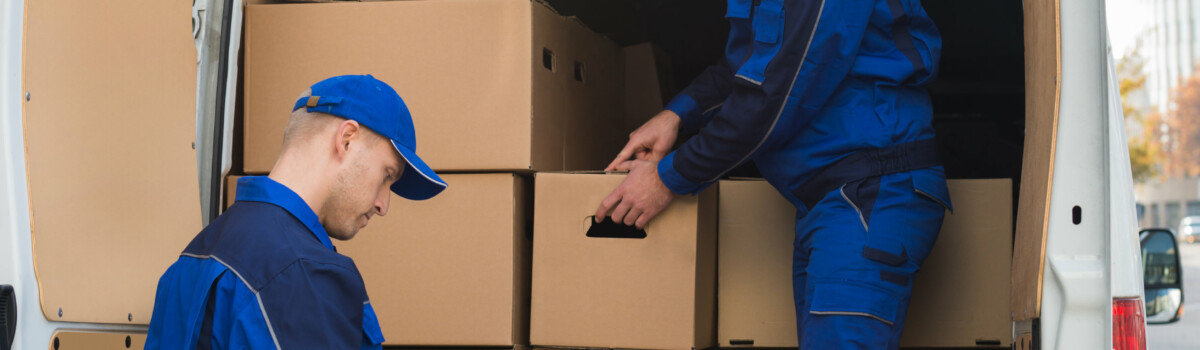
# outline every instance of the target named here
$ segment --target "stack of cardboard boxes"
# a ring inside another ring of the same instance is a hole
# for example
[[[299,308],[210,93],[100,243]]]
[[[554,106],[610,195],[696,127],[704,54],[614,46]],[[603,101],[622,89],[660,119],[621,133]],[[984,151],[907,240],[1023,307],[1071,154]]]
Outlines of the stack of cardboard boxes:
[[[529,345],[533,188],[534,173],[602,169],[620,149],[631,125],[661,109],[653,47],[644,44],[623,49],[572,18],[563,18],[542,2],[525,0],[437,0],[287,4],[283,3],[252,4],[246,7],[243,174],[267,174],[276,161],[292,103],[308,86],[327,77],[345,74],[370,74],[394,87],[405,100],[414,118],[420,155],[450,184],[446,191],[429,201],[413,202],[394,196],[388,215],[375,218],[354,240],[338,243],[339,252],[354,258],[363,276],[389,346],[516,347]],[[231,205],[238,176],[229,176],[226,203]],[[625,67],[638,74],[627,81]]]
[[[630,131],[662,107],[653,46],[620,47],[536,0],[432,0],[293,4],[250,4],[245,13],[244,174],[267,174],[277,157],[291,104],[308,86],[329,76],[368,73],[392,85],[405,100],[413,116],[422,157],[448,182],[448,190],[431,200],[415,202],[393,197],[388,215],[375,218],[354,240],[337,243],[340,252],[354,259],[362,273],[388,345],[409,346],[518,348],[527,346],[584,348],[699,349],[715,347],[795,347],[796,341],[791,289],[791,251],[795,210],[764,181],[725,181],[697,196],[679,197],[636,238],[608,236],[591,219],[600,201],[623,180],[624,175],[597,173],[620,149]],[[953,189],[977,188],[974,182],[951,184],[959,210],[945,227],[963,231],[945,234],[927,270],[947,269],[939,279],[967,285],[984,279],[936,258],[945,242],[975,247],[988,241],[1011,238],[1011,221],[1001,214],[992,218]],[[942,318],[969,302],[1004,303],[996,309],[1007,310],[1007,292],[988,300],[953,295],[965,289],[924,286],[918,277],[915,306],[932,309],[909,327],[934,330],[959,318]],[[997,185],[970,193],[985,199],[1011,193]],[[231,204],[237,177],[229,177],[226,204]],[[980,338],[978,327],[962,330],[963,338]],[[987,276],[988,281],[1007,283],[1007,270],[1003,276]],[[1000,264],[1006,255],[979,264]],[[971,287],[1001,288],[998,283]],[[994,331],[1008,326],[987,324]]]

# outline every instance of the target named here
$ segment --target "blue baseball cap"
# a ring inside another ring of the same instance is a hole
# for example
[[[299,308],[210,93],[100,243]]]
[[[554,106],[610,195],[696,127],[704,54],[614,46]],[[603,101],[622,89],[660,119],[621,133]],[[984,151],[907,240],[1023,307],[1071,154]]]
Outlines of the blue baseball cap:
[[[412,200],[422,200],[434,197],[446,188],[447,184],[417,156],[414,124],[410,113],[401,97],[388,85],[370,75],[344,75],[326,79],[311,86],[311,94],[296,101],[292,111],[304,108],[309,112],[319,112],[355,121],[378,134],[388,138],[407,164],[403,174],[391,187],[392,192],[402,197]]]

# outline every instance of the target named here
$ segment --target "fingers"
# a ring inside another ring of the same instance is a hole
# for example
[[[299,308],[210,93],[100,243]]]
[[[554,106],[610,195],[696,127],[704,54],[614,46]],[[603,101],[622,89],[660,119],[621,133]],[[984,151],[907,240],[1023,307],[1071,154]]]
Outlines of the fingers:
[[[620,196],[619,188],[611,193],[602,201],[595,214],[594,219],[596,223],[602,222],[604,218],[608,216],[611,210],[620,200],[621,196]]]
[[[650,220],[654,218],[658,213],[656,212],[645,212],[640,215],[633,225],[640,229],[644,229]]]
[[[639,157],[639,159],[651,161],[656,161],[654,162],[660,161],[670,152],[670,148],[657,149],[654,149],[647,153],[647,157],[643,159]]]
[[[633,169],[636,163],[637,162],[632,160],[628,160],[619,163],[612,167],[613,170],[619,171],[629,171]]]
[[[639,150],[642,148],[633,141],[631,140],[619,153],[613,161],[606,167],[605,171],[612,171],[616,165],[629,159],[633,156],[634,152]]]
[[[614,222],[619,223],[624,222],[627,212],[628,214],[632,207],[632,201],[622,200],[613,210],[610,216]]]
[[[637,160],[650,160],[653,154],[652,152],[647,152],[646,150],[642,149],[643,150],[638,150],[635,155]]]
[[[640,216],[643,216],[643,211],[639,208],[634,207],[626,214],[621,222],[627,226],[633,226],[638,221]]]
[[[633,225],[642,230],[646,227],[650,221],[660,214],[665,207],[650,207],[641,214]]]

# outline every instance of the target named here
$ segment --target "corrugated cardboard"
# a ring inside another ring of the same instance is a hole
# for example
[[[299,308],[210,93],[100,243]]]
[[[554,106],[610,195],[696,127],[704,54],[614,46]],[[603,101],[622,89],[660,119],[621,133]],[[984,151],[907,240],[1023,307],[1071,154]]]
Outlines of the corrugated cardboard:
[[[934,248],[915,278],[913,296],[901,345],[911,347],[961,347],[976,346],[978,341],[996,341],[990,344],[1007,347],[1012,343],[1012,327],[1010,309],[1013,223],[1012,212],[1012,181],[1008,179],[987,179],[983,180],[948,180],[950,194],[955,210],[953,214],[948,213]]]
[[[346,74],[370,74],[392,85],[404,99],[413,115],[421,156],[436,170],[475,171],[583,170],[603,168],[620,148],[625,136],[618,121],[623,113],[623,61],[619,47],[571,19],[563,18],[541,3],[524,0],[435,0],[409,1],[247,5],[246,14],[246,45],[245,172],[268,173],[281,147],[283,130],[295,99],[312,84],[330,76]]]
[[[431,346],[483,346],[506,347],[528,344],[529,279],[531,242],[528,236],[528,180],[515,174],[449,174],[442,177],[450,185],[442,194],[425,201],[409,201],[393,195],[388,215],[375,218],[352,240],[337,243],[338,251],[353,258],[363,276],[370,297],[389,345]]]
[[[226,209],[230,207],[234,202],[236,197],[236,189],[237,181],[244,176],[238,175],[228,175],[226,178],[223,205],[222,209]]]
[[[901,343],[901,347],[975,347],[978,341],[996,341],[999,346],[1008,346],[1012,339],[1009,304],[1012,222],[1011,203],[1012,185],[1010,179],[948,180],[955,212],[947,215],[935,247],[915,279],[914,290]],[[785,316],[794,317],[794,302],[791,294],[792,242],[794,238],[794,209],[788,210],[786,201],[765,182],[743,181],[723,181],[721,185],[720,234],[719,327],[721,346],[730,346],[733,339],[740,345],[759,347],[796,347],[797,339],[794,318],[789,321]]]
[[[721,180],[718,213],[718,338],[720,346],[797,347],[795,308],[792,299],[792,272],[795,232],[796,209],[766,181],[758,180]]]
[[[22,310],[22,317],[43,317],[53,321],[129,324],[149,323],[158,278],[179,255],[180,251],[202,227],[194,142],[196,133],[196,53],[188,15],[192,4],[184,2],[139,0],[108,3],[85,0],[55,0],[26,3],[22,83],[30,98],[22,104],[33,257],[40,295],[23,295],[41,300],[41,316],[34,310]]]
[[[528,344],[530,265],[529,188],[527,178],[513,174],[445,174],[441,176],[449,185],[446,191],[427,201],[411,201],[393,195],[388,215],[376,217],[350,241],[335,242],[339,252],[352,258],[361,272],[388,345],[419,346],[461,346],[518,347]],[[229,192],[235,191],[236,182],[231,175]]]
[[[667,80],[665,74],[666,70],[662,68],[668,64],[665,52],[657,46],[651,43],[643,43],[626,47],[622,50],[625,58],[625,110],[624,129],[631,132],[641,126],[647,120],[663,110],[664,104],[664,84]]]
[[[95,332],[82,331],[55,331],[52,336],[49,349],[52,350],[113,350],[136,349],[144,348],[147,335],[143,333]]]
[[[534,235],[537,246],[534,255],[531,325],[531,342],[537,346],[552,346],[651,349],[679,349],[706,348],[715,345],[715,233],[716,189],[710,189],[697,196],[676,197],[671,205],[648,225],[645,239],[595,238],[585,236],[599,202],[624,180],[624,175],[602,174],[538,173],[535,177]]]

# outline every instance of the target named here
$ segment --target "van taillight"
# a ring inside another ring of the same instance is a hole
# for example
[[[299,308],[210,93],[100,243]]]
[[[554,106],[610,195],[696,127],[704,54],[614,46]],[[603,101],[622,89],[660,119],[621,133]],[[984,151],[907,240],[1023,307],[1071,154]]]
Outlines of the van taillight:
[[[1144,307],[1141,298],[1113,298],[1113,350],[1146,350],[1145,331]]]

